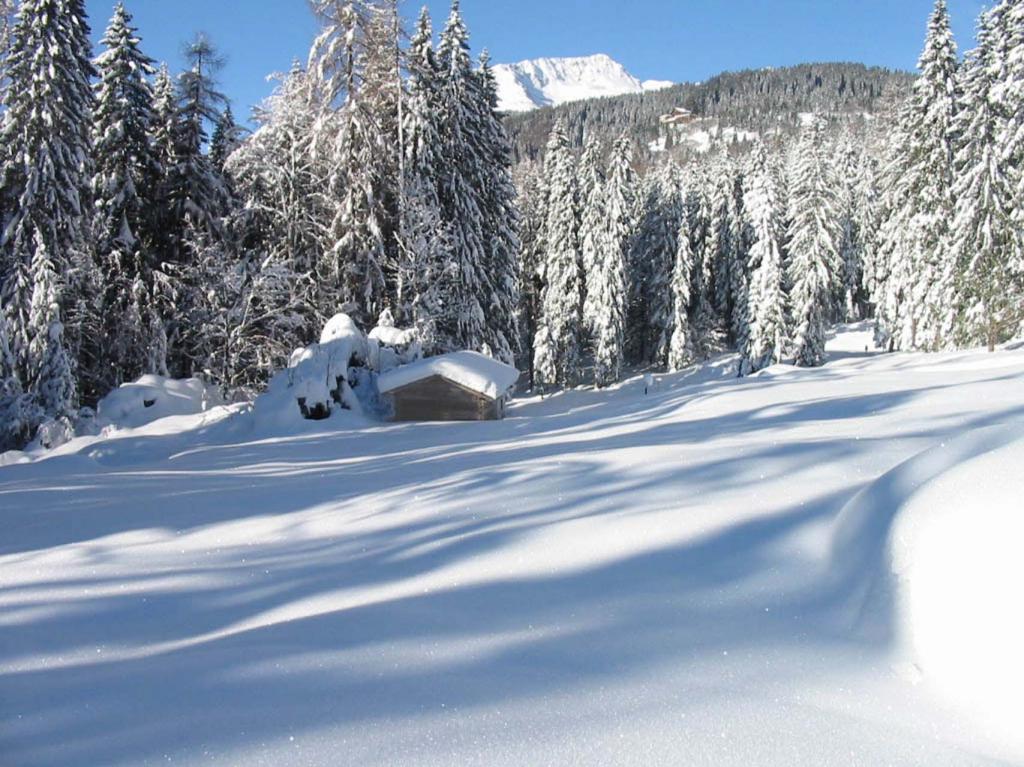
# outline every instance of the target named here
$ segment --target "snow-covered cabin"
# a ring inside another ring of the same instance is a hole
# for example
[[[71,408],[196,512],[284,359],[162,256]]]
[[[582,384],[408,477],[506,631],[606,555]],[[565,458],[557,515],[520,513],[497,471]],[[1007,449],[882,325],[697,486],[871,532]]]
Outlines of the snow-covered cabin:
[[[461,351],[425,359],[395,368],[378,377],[378,390],[390,407],[392,421],[448,421],[497,420],[504,417],[504,406],[520,375],[517,369],[480,353],[469,351]]]

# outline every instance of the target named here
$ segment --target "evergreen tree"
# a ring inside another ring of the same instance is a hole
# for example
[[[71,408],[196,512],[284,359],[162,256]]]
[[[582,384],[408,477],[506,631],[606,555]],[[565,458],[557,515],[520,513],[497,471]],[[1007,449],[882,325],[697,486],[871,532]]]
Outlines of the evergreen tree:
[[[846,137],[838,151],[838,211],[840,219],[839,257],[841,266],[840,278],[837,282],[837,293],[834,299],[837,316],[848,322],[860,319],[860,292],[863,279],[864,246],[861,228],[862,218],[860,209],[861,201],[860,197],[862,180],[860,157],[850,138]]]
[[[946,0],[937,0],[929,22],[927,39],[919,64],[921,75],[914,85],[914,96],[903,112],[888,176],[890,181],[888,211],[882,246],[890,255],[878,320],[880,339],[899,349],[935,348],[943,343],[940,333],[950,298],[942,289],[954,264],[950,251],[949,223],[952,217],[953,197],[954,120],[957,107],[957,53],[951,30]]]
[[[715,319],[711,296],[710,265],[705,257],[711,254],[707,243],[710,221],[709,196],[706,191],[710,185],[703,168],[696,167],[689,170],[685,211],[690,234],[691,250],[695,262],[690,284],[692,320],[690,324],[694,352],[700,357],[708,357],[715,347]]]
[[[171,204],[172,170],[177,166],[176,151],[178,128],[177,96],[171,74],[166,64],[162,64],[158,69],[152,85],[153,97],[153,117],[150,132],[150,143],[157,166],[157,178],[152,193],[154,203],[148,223],[151,240],[149,247],[154,257],[154,264],[163,264],[175,262],[180,244],[180,222],[176,221]]]
[[[633,347],[639,352],[638,361],[662,367],[666,366],[672,331],[673,314],[671,281],[677,250],[677,239],[683,214],[682,181],[679,169],[673,162],[659,167],[651,174],[645,197],[644,211],[636,238],[633,243],[631,262],[634,273],[634,304],[641,308],[634,316],[639,324],[634,330],[640,342]]]
[[[545,385],[574,386],[579,379],[583,279],[580,260],[576,170],[564,122],[556,122],[550,137],[545,158],[545,174],[547,181],[547,207],[543,232],[544,252],[543,274],[544,284],[535,347],[535,374],[538,384]]]
[[[177,78],[177,109],[174,126],[172,161],[167,171],[165,193],[169,212],[166,232],[169,282],[175,305],[168,331],[169,358],[168,365],[173,376],[189,376],[203,371],[202,331],[215,299],[195,259],[212,247],[227,255],[228,251],[222,220],[227,211],[228,195],[222,177],[215,170],[207,152],[207,125],[216,123],[228,101],[218,89],[216,76],[224,64],[209,38],[200,33],[183,48],[189,66]]]
[[[17,368],[15,358],[9,340],[8,322],[4,314],[0,312],[0,423],[5,415],[11,399],[21,394],[22,390],[20,381],[17,375]]]
[[[96,213],[94,231],[95,253],[104,278],[101,315],[103,340],[100,388],[108,389],[164,367],[162,362],[151,368],[153,348],[162,342],[151,333],[163,331],[152,309],[149,245],[155,240],[149,227],[153,209],[158,204],[153,194],[162,169],[149,136],[153,128],[152,91],[146,76],[155,73],[152,61],[141,52],[131,16],[119,2],[102,42],[106,49],[95,62],[100,76],[94,122],[96,169],[93,184]]]
[[[695,355],[689,313],[692,300],[691,283],[695,269],[695,263],[692,247],[689,217],[685,215],[680,218],[680,228],[677,238],[677,249],[672,280],[673,314],[673,326],[668,358],[668,369],[672,372],[677,372],[693,364],[695,360]]]
[[[541,167],[538,163],[523,163],[517,170],[517,190],[522,224],[520,230],[521,245],[520,252],[520,273],[522,277],[522,290],[520,300],[520,326],[522,342],[521,364],[529,373],[530,387],[534,388],[534,342],[541,310],[542,282],[544,212],[546,208],[546,190]]]
[[[88,245],[90,163],[92,155],[89,126],[93,106],[89,30],[81,0],[23,0],[14,30],[6,68],[7,81],[2,101],[7,107],[2,128],[3,161],[0,178],[8,200],[0,243],[0,276],[3,282],[3,305],[19,380],[30,387],[38,400],[44,345],[40,343],[39,288],[31,279],[40,273],[44,264],[35,264],[36,254],[44,254],[54,273],[64,276],[66,289],[58,293],[57,317],[62,311],[70,318],[69,346],[76,357],[90,319],[95,286],[94,267]]]
[[[6,75],[7,64],[13,28],[15,22],[16,0],[0,0],[0,93],[3,92]],[[0,101],[0,112],[4,104]]]
[[[439,71],[432,44],[432,29],[428,10],[423,8],[408,51],[409,93],[404,114],[403,203],[401,212],[398,299],[401,319],[412,324],[417,330],[423,348],[428,354],[437,352],[446,345],[439,337],[438,330],[455,326],[443,293],[452,280],[451,248],[442,214],[438,186],[445,160],[442,155],[441,137],[443,130]]]
[[[762,143],[755,151],[752,169],[745,180],[744,205],[752,229],[751,262],[756,265],[750,285],[750,342],[745,367],[752,372],[781,361],[787,336],[787,302],[783,247],[783,216],[776,183],[768,163],[767,153]]]
[[[587,274],[587,293],[585,315],[593,339],[595,384],[605,386],[620,380],[625,350],[625,327],[628,290],[626,267],[632,235],[633,193],[632,145],[624,135],[615,142],[610,155],[607,181],[594,192],[601,216],[599,220],[592,219],[590,225],[596,232],[589,270]],[[592,216],[593,211],[587,210],[584,220]]]
[[[42,415],[52,419],[72,419],[77,408],[77,397],[74,365],[65,348],[60,313],[62,285],[42,232],[37,231],[34,237],[36,248],[32,263],[32,276],[33,286],[30,322],[31,341],[29,347],[29,355],[35,367],[30,371],[32,390]]]
[[[998,342],[1013,336],[1024,317],[1021,307],[1021,282],[1013,270],[1019,255],[1019,235],[1013,216],[1022,199],[1014,188],[1010,158],[999,151],[1007,116],[1002,115],[996,95],[1000,77],[1006,72],[1005,39],[1008,5],[1004,3],[983,14],[979,22],[978,47],[969,57],[964,72],[964,109],[960,121],[961,144],[957,155],[956,216],[954,223],[954,247],[959,259],[958,276],[955,283],[958,340],[964,344],[985,343],[991,351]]]
[[[200,33],[183,48],[189,66],[178,76],[177,95],[177,110],[172,159],[168,175],[168,202],[173,212],[174,237],[179,242],[171,257],[177,262],[187,262],[188,254],[194,250],[183,240],[187,233],[196,232],[215,237],[220,235],[220,218],[224,212],[226,193],[222,180],[205,151],[207,140],[207,124],[218,124],[228,99],[218,90],[216,76],[225,64],[209,38]]]
[[[235,121],[230,105],[227,105],[222,113],[217,119],[210,143],[210,160],[215,171],[223,176],[226,163],[231,154],[242,145],[242,130]]]
[[[514,362],[519,340],[518,318],[516,310],[519,301],[520,283],[518,256],[520,245],[518,230],[520,217],[516,202],[516,192],[511,173],[511,149],[509,140],[497,110],[498,100],[497,86],[490,68],[488,55],[484,50],[477,75],[477,103],[479,126],[478,161],[479,175],[478,188],[481,193],[481,207],[485,253],[484,271],[488,277],[490,292],[485,303],[486,341],[497,358],[510,364]]]
[[[820,122],[816,121],[803,134],[790,181],[790,203],[788,243],[791,262],[792,300],[794,318],[796,364],[803,366],[818,366],[824,363],[827,326],[831,318],[833,290],[840,268],[838,250],[839,235],[834,182],[824,154],[823,135]]]
[[[1024,4],[1019,0],[1004,0],[1005,10],[1002,17],[1000,50],[1005,51],[1005,76],[994,96],[1002,119],[999,143],[999,153],[1009,174],[1010,185],[1015,191],[1015,202],[1014,211],[1017,235],[1011,267],[1019,287],[1024,275]]]
[[[704,258],[705,277],[716,314],[729,328],[731,314],[730,267],[733,261],[732,195],[733,189],[731,164],[727,158],[723,158],[711,168],[712,176],[708,198],[709,212],[708,230]]]
[[[473,70],[469,54],[468,33],[457,2],[452,3],[450,15],[440,38],[438,52],[438,67],[440,75],[441,151],[444,158],[438,189],[443,219],[445,223],[451,251],[451,262],[446,270],[445,301],[451,310],[450,324],[440,330],[447,349],[481,349],[491,336],[488,329],[485,310],[494,294],[494,286],[487,269],[485,206],[482,197],[479,148],[482,142],[479,116],[480,92],[478,77]]]
[[[749,259],[751,232],[743,201],[743,176],[737,172],[733,179],[733,185],[729,199],[729,217],[730,225],[727,275],[729,294],[729,330],[735,348],[742,360],[749,356],[750,331],[750,316],[748,302],[750,286],[750,275],[752,268]]]
[[[325,1],[316,4],[325,29],[311,52],[311,70],[319,74],[327,104],[341,98],[342,103],[335,117],[321,124],[329,129],[333,165],[329,188],[333,211],[328,232],[330,247],[324,254],[325,263],[319,269],[322,283],[321,312],[326,318],[343,309],[365,325],[378,315],[387,302],[385,275],[388,224],[383,191],[387,181],[380,158],[387,154],[388,148],[370,110],[374,94],[371,88],[364,89],[368,56],[367,30],[372,16],[365,3],[339,0]]]
[[[603,148],[599,141],[587,138],[578,166],[579,196],[581,206],[579,242],[585,289],[583,311],[584,330],[588,336],[592,335],[595,324],[604,309],[598,283],[604,277],[599,271],[602,255],[607,249],[607,217],[605,207],[606,183],[603,165]]]

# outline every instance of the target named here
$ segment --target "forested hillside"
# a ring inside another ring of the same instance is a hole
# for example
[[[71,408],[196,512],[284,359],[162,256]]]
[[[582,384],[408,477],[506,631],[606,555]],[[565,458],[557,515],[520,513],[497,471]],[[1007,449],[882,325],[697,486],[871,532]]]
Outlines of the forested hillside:
[[[584,134],[610,141],[624,133],[643,151],[660,136],[659,118],[678,107],[686,108],[700,118],[715,118],[722,124],[764,134],[775,132],[794,133],[801,127],[801,114],[846,115],[876,114],[890,109],[910,92],[914,79],[912,74],[851,63],[815,63],[790,67],[723,73],[703,83],[687,83],[656,91],[574,102],[551,109],[508,115],[504,122],[512,140],[515,161],[539,159],[551,129],[557,119],[566,119],[572,145],[582,146]]]

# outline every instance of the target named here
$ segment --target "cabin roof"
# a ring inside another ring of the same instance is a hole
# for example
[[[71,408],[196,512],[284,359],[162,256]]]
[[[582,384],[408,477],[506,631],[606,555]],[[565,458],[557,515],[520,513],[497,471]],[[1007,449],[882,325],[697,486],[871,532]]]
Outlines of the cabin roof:
[[[377,389],[383,394],[435,376],[440,377],[492,399],[497,399],[509,391],[517,383],[520,373],[516,368],[476,352],[470,351],[461,351],[428,358],[409,364],[400,366],[379,376]]]

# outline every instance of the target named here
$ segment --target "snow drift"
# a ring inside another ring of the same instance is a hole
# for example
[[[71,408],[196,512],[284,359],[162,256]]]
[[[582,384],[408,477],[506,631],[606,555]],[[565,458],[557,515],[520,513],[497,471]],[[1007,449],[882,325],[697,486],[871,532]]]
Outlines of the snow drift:
[[[889,638],[900,669],[916,681],[919,677],[954,706],[1000,736],[1018,738],[1024,681],[1024,615],[1020,607],[1020,589],[1024,579],[1024,559],[1021,555],[1024,527],[1024,423],[980,429],[937,445],[907,461],[867,487],[847,505],[837,519],[833,556],[843,572],[864,574],[853,603],[853,629],[868,636]]]

